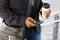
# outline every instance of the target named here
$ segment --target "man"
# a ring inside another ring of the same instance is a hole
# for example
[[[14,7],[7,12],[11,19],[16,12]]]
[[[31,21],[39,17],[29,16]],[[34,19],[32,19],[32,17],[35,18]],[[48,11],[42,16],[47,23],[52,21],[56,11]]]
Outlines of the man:
[[[41,9],[42,5],[42,1],[40,0],[36,0],[32,10],[34,11],[32,11],[30,16],[27,15],[27,11],[29,0],[0,0],[0,17],[3,18],[5,24],[10,27],[18,28],[25,27],[25,38],[28,40],[40,40],[40,35],[39,37],[40,33],[37,33],[36,26],[37,28],[37,24],[33,23],[40,20],[38,18],[38,17],[40,9]],[[44,14],[46,17],[47,19],[49,16],[49,10],[48,12],[44,12]],[[40,3],[39,4],[39,5],[36,4]],[[42,12],[43,12],[43,11],[42,10]],[[28,14],[29,14],[29,13],[28,12]],[[46,13],[47,13],[47,14],[46,15]],[[37,38],[36,39],[36,37],[37,37]]]

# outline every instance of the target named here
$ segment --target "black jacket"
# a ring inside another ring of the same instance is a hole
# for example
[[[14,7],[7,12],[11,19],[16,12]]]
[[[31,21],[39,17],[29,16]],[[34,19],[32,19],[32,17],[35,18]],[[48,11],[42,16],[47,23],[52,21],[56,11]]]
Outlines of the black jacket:
[[[6,25],[10,26],[10,27],[22,27],[22,26],[25,26],[25,21],[27,17],[26,12],[27,11],[27,7],[28,7],[28,0],[0,0],[0,17],[2,17],[5,23],[6,23]],[[35,18],[38,18],[39,13],[38,15],[39,12],[41,7],[42,7],[42,1],[41,0],[39,2],[40,5],[38,7],[36,7],[37,6],[37,4],[35,5],[33,12],[31,13],[31,17],[35,19]],[[38,3],[38,2],[37,2]],[[33,13],[33,14],[32,14]]]

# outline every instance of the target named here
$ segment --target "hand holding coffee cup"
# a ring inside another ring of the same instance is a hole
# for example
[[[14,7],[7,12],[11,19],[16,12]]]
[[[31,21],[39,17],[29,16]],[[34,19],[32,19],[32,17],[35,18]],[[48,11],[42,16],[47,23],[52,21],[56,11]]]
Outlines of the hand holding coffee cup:
[[[47,19],[49,16],[51,11],[50,8],[50,4],[46,3],[44,3],[41,10],[42,11],[42,15],[44,19],[45,17]]]

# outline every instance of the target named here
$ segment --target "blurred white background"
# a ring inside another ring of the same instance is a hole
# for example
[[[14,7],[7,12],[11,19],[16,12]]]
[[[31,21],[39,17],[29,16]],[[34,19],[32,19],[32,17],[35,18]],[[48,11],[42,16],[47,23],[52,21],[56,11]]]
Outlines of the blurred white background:
[[[53,32],[55,24],[50,24],[48,25],[42,26],[41,28],[41,32],[42,36],[41,34],[42,38],[41,36],[42,40],[53,40]],[[60,12],[57,11],[60,11],[60,0],[43,0],[44,4],[45,2],[50,4],[51,8],[50,6],[51,10],[51,14],[56,13],[56,12],[59,13],[60,13]],[[49,18],[44,21],[45,22],[49,22],[54,21],[54,16],[50,16]],[[60,28],[60,24],[59,26],[60,22],[58,25],[59,25],[58,34],[57,33],[58,37],[57,40],[60,40],[60,30],[59,32]],[[58,13],[59,17],[60,19],[60,15]]]

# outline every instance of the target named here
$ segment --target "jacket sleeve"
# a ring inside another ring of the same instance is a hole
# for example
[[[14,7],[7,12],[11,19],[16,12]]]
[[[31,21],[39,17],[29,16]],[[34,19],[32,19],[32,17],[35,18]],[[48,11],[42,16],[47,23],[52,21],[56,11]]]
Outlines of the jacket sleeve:
[[[17,13],[12,11],[12,10],[9,9],[8,5],[8,1],[6,0],[0,0],[0,17],[3,18],[8,25],[8,26],[12,26],[10,27],[14,26],[18,27],[16,26],[25,26],[25,24],[26,16],[24,15],[19,15],[21,16],[17,15]]]
[[[42,15],[41,11],[40,11],[43,5],[43,4],[42,0],[40,0],[39,9],[40,14]]]

